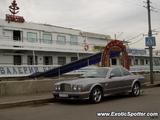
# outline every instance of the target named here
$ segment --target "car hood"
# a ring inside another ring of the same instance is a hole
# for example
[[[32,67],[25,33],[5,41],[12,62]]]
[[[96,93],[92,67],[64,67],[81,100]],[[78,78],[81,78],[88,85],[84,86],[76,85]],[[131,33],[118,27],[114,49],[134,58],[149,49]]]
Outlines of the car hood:
[[[78,79],[70,80],[58,82],[57,81],[56,85],[63,84],[64,83],[74,85],[84,85],[97,83],[101,82],[105,80],[105,78],[80,78]]]

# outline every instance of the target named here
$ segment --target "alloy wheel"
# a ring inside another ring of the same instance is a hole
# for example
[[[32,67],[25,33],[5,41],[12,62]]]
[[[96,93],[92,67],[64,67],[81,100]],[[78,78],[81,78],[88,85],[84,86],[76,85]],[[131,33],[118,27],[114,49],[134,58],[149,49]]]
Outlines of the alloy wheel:
[[[102,97],[102,92],[100,88],[97,87],[93,89],[90,96],[90,100],[94,103],[99,103],[101,101]]]
[[[132,95],[135,96],[139,96],[140,94],[140,85],[137,83],[135,83],[132,89]]]

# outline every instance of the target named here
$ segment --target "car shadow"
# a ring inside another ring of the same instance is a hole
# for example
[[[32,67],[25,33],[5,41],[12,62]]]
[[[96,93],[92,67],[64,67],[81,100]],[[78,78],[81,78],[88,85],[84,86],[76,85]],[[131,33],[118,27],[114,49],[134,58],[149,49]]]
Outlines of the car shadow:
[[[66,99],[60,100],[55,100],[54,98],[53,103],[67,105],[94,105],[96,104],[92,104],[89,100],[64,100]],[[100,101],[102,102],[98,104],[100,104],[105,102],[118,101],[124,99],[128,99],[137,98],[135,97],[130,96],[132,95],[120,94],[118,95],[114,95],[103,97],[102,101]],[[137,97],[142,97],[146,95],[144,94],[143,94]]]

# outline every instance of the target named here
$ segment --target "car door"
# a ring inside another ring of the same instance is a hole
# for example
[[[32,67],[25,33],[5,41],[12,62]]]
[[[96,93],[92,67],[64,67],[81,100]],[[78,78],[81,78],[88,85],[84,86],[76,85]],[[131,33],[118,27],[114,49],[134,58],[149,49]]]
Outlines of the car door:
[[[110,72],[109,74],[112,76],[108,77],[106,81],[107,81],[105,87],[105,92],[106,94],[110,94],[117,93],[123,90],[124,85],[122,84],[123,82],[123,78],[122,73],[119,67],[115,68],[113,68]]]
[[[128,70],[124,68],[120,68],[122,72],[123,80],[124,91],[130,90],[131,88],[131,86],[135,78],[134,77]]]

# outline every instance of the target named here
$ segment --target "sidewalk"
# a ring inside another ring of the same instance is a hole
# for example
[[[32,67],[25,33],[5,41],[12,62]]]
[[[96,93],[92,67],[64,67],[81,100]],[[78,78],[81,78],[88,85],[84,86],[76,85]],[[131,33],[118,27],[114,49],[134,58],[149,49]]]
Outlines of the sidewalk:
[[[147,88],[160,87],[160,81],[156,81],[156,82],[153,83],[155,84],[150,84],[150,82],[146,82],[143,88],[146,89]]]
[[[53,98],[52,93],[45,93],[41,94],[28,95],[22,96],[14,96],[0,97],[0,109],[5,108],[9,108],[18,106],[22,106],[34,104],[38,104],[47,103],[53,101]]]
[[[46,103],[53,102],[53,97],[51,91],[50,93],[36,94],[32,95],[18,96],[12,96],[4,97],[0,97],[0,109],[7,108],[15,107],[19,106],[23,106],[35,104],[41,104]],[[145,87],[144,88],[144,89],[149,88],[158,87],[160,86],[160,82],[156,82],[156,83],[151,85],[150,83],[146,83]]]

